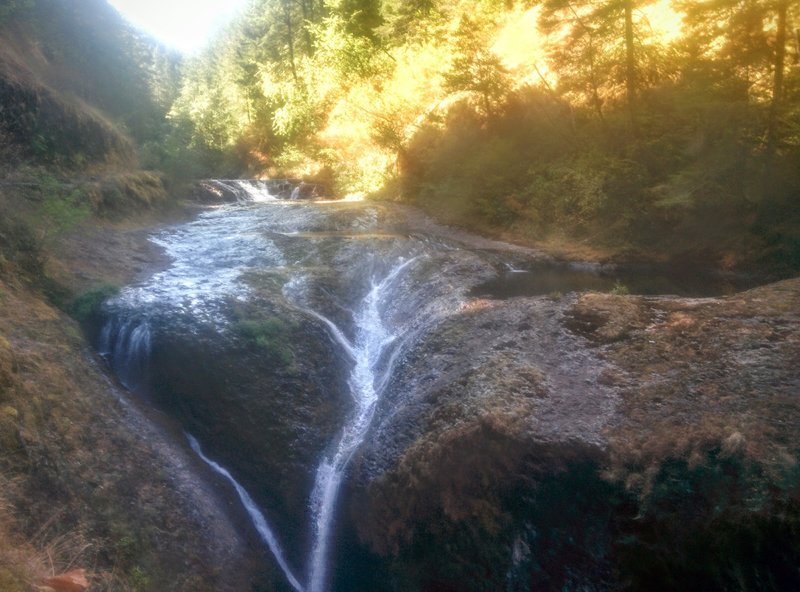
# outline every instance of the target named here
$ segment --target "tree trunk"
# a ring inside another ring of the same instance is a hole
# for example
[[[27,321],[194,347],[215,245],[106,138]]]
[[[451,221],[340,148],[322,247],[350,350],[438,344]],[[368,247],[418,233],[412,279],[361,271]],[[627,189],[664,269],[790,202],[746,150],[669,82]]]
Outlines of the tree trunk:
[[[603,103],[599,95],[598,84],[595,67],[594,30],[585,23],[572,5],[568,5],[568,7],[578,25],[582,28],[588,37],[589,51],[589,62],[590,82],[592,94],[592,98],[591,102],[597,114],[599,119],[605,128],[605,120],[602,109]]]
[[[626,68],[626,89],[629,114],[633,130],[635,131],[636,127],[636,71],[634,41],[633,18],[633,0],[625,0],[624,4],[625,28]]]
[[[800,28],[794,30],[795,53],[794,58],[794,64],[800,65]]]
[[[313,45],[310,33],[306,24],[309,22],[313,22],[313,1],[310,6],[307,0],[301,0],[301,7],[304,24],[303,28],[307,54],[312,54]]]
[[[768,121],[767,140],[766,152],[769,165],[777,149],[779,138],[778,122],[783,92],[786,37],[786,27],[788,0],[781,0],[777,6],[778,16],[774,62],[773,89]]]
[[[294,33],[290,7],[289,4],[289,0],[283,0],[283,4],[288,38],[288,45],[290,57],[290,64],[294,82],[297,83],[298,79],[295,62],[294,41]]]

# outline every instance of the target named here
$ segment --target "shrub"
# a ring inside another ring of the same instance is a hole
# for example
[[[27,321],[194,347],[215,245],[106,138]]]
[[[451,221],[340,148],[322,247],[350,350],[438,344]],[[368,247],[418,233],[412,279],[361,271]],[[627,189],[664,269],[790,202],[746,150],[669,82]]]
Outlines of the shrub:
[[[611,291],[611,294],[621,296],[629,295],[630,291],[628,287],[624,284],[617,280],[614,286]]]
[[[287,344],[287,336],[290,329],[286,322],[276,316],[265,319],[250,319],[238,321],[235,326],[236,332],[252,345],[264,351],[271,360],[285,366],[291,365],[293,359],[292,351]]]
[[[104,284],[90,289],[76,297],[69,308],[69,313],[82,324],[88,323],[98,319],[102,304],[108,299],[118,294],[120,289],[117,285]]]

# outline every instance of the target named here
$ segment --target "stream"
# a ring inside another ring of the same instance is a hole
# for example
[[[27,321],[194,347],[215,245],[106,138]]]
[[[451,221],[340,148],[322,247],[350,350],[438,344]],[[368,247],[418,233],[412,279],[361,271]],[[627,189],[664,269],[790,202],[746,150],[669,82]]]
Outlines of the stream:
[[[233,490],[282,575],[287,590],[322,592],[337,587],[337,528],[348,517],[339,514],[339,498],[354,458],[374,433],[377,415],[388,418],[402,403],[404,394],[385,399],[396,369],[407,363],[407,352],[418,339],[457,310],[476,300],[544,296],[588,289],[608,291],[621,284],[634,293],[719,294],[742,288],[742,282],[725,278],[684,282],[672,275],[557,264],[532,251],[484,241],[471,242],[426,220],[420,231],[417,214],[393,205],[352,202],[300,202],[282,198],[292,194],[283,183],[278,191],[267,183],[225,181],[225,191],[238,194],[239,202],[208,209],[194,221],[167,228],[151,238],[173,259],[170,268],[122,291],[103,306],[107,320],[95,340],[100,353],[126,389],[176,417],[184,427],[190,447]]]

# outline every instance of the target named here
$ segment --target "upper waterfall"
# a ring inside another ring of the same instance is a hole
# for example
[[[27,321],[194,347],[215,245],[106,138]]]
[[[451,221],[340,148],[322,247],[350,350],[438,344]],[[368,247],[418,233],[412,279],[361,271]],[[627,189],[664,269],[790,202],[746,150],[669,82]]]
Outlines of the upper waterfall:
[[[287,179],[209,179],[198,181],[193,188],[193,194],[195,199],[206,202],[218,201],[240,203],[257,202],[266,202],[280,200],[310,200],[322,198],[328,196],[328,191],[325,186],[319,183],[308,182],[297,179],[285,178]]]

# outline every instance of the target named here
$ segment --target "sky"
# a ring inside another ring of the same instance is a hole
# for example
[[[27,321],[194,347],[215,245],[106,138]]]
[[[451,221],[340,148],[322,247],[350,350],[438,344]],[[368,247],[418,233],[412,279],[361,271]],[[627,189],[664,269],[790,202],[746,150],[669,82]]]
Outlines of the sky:
[[[109,2],[133,24],[167,45],[188,54],[194,53],[205,45],[221,27],[228,23],[248,0],[109,0]]]

